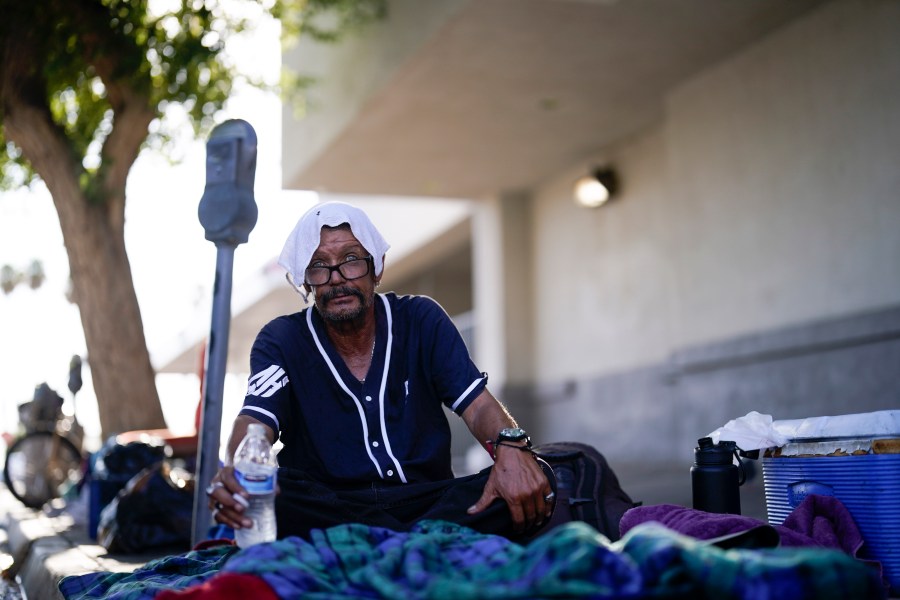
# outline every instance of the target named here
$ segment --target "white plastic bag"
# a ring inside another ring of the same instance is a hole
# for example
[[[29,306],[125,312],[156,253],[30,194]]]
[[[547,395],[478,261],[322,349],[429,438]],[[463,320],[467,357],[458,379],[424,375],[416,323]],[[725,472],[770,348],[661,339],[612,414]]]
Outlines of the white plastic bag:
[[[780,446],[788,442],[789,438],[775,428],[772,416],[753,411],[744,416],[733,420],[709,434],[715,444],[722,440],[734,441],[741,450],[748,451]]]
[[[879,437],[900,436],[900,410],[889,410],[869,413],[843,415],[810,417],[803,419],[773,421],[772,415],[766,415],[753,411],[742,417],[732,420],[709,434],[715,443],[724,440],[734,441],[741,450],[747,451],[785,446],[788,442],[805,439],[858,437],[875,438]]]

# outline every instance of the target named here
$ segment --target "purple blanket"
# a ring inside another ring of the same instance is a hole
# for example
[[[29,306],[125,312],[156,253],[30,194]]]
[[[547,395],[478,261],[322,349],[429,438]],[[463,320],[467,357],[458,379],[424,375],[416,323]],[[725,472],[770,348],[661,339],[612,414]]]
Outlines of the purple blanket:
[[[864,540],[852,516],[841,501],[833,497],[810,494],[785,520],[782,525],[770,525],[763,521],[740,515],[710,513],[676,505],[664,504],[636,507],[626,512],[620,522],[621,535],[638,525],[647,522],[657,522],[674,531],[702,540],[723,541],[723,545],[751,545],[755,543],[763,547],[771,547],[779,544],[785,547],[821,547],[840,550],[858,559]],[[874,566],[883,575],[880,562],[864,560]]]

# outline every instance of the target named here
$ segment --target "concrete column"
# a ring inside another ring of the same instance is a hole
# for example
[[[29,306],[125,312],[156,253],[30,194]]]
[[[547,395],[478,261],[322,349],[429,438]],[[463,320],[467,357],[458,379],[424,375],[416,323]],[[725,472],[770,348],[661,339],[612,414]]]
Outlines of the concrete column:
[[[476,326],[476,363],[490,374],[490,388],[497,396],[507,396],[506,391],[526,387],[532,383],[534,326],[533,301],[531,200],[528,195],[515,193],[479,202],[476,206],[472,221],[473,291]]]
[[[534,347],[536,317],[534,313],[534,261],[533,256],[531,195],[522,193],[504,195],[500,200],[502,236],[501,240],[503,264],[502,283],[504,298],[503,308],[507,386],[526,387],[533,383]]]
[[[472,218],[472,266],[473,288],[473,310],[475,317],[475,364],[489,374],[489,387],[495,393],[499,393],[506,381],[505,333],[503,276],[502,227],[502,203],[497,199],[489,199],[475,203]]]

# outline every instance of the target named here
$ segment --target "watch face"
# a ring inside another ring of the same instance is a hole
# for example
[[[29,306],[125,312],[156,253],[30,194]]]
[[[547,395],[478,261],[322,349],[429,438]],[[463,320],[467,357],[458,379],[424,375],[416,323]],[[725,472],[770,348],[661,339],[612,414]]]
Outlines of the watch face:
[[[503,440],[512,441],[519,441],[527,437],[527,433],[523,429],[519,428],[505,428],[499,432],[499,439]]]

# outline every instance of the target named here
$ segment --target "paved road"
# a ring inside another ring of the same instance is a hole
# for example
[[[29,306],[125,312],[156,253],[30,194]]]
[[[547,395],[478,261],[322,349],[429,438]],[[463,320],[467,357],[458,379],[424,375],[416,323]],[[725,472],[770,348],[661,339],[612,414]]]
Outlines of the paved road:
[[[0,523],[0,570],[4,574],[0,579],[0,600],[24,600],[20,585],[13,579],[8,579],[6,575],[13,563],[13,558],[10,552],[6,521],[8,518],[8,514]]]
[[[5,578],[0,578],[0,600],[24,600],[20,586],[14,581],[9,581]]]

